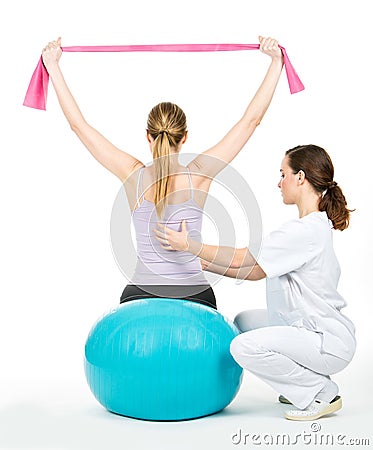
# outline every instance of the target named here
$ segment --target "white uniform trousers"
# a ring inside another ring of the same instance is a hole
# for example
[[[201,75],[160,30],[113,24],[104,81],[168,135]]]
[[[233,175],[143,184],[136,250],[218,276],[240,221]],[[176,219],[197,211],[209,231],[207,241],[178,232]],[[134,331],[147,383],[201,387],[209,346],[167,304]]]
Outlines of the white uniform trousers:
[[[289,326],[268,326],[267,310],[251,310],[241,312],[235,319],[235,323],[242,333],[234,338],[230,347],[232,356],[240,366],[257,376],[290,401],[298,408],[304,409],[316,398],[329,402],[338,394],[338,386],[330,379],[330,375],[338,372],[347,366],[348,362],[336,356],[321,352],[322,335],[304,328]]]

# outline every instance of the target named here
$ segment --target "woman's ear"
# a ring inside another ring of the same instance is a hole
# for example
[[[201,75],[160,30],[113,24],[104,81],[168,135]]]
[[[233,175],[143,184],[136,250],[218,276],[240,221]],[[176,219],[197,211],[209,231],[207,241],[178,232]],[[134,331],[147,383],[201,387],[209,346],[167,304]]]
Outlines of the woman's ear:
[[[149,144],[153,144],[152,143],[154,140],[148,130],[146,130],[146,137]]]
[[[305,179],[306,179],[305,174],[303,170],[300,170],[298,173],[298,183],[301,184],[303,183]]]
[[[188,132],[187,130],[182,140],[182,144],[184,144],[186,141],[188,137]]]

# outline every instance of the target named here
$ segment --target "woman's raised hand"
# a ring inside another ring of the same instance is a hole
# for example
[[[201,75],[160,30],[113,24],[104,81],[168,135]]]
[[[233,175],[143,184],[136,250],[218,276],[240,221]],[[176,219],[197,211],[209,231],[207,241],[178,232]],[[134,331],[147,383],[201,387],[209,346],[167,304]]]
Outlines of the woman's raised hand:
[[[61,43],[61,38],[60,36],[57,40],[49,42],[43,49],[42,54],[43,62],[46,68],[54,64],[58,64],[60,58],[62,54]]]
[[[282,58],[282,53],[277,40],[270,37],[267,37],[259,36],[260,50],[261,51],[266,54],[272,58]]]

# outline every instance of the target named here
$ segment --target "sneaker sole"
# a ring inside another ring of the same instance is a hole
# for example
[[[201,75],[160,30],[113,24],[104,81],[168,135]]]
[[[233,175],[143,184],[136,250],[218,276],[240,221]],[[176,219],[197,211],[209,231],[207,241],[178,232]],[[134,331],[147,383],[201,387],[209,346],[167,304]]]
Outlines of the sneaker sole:
[[[289,420],[304,421],[316,420],[322,417],[333,413],[341,409],[342,407],[342,400],[340,396],[337,396],[332,403],[331,403],[322,411],[316,414],[307,416],[297,416],[289,415],[285,412],[285,418]]]

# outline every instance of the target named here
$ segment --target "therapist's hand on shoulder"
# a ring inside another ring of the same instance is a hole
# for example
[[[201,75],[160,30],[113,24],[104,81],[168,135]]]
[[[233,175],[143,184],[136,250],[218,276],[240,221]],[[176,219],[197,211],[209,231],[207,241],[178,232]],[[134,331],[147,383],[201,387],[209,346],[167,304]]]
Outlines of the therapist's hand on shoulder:
[[[187,251],[189,247],[188,236],[188,232],[186,228],[186,222],[187,221],[183,220],[181,226],[181,231],[176,231],[169,228],[162,224],[158,223],[157,225],[158,229],[153,230],[156,236],[156,238],[161,244],[162,248],[168,250],[183,251]]]

